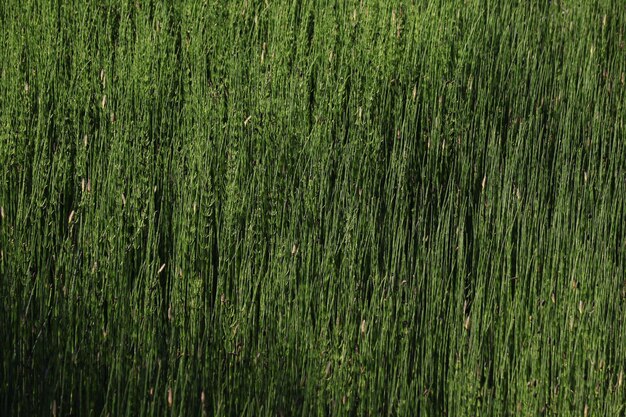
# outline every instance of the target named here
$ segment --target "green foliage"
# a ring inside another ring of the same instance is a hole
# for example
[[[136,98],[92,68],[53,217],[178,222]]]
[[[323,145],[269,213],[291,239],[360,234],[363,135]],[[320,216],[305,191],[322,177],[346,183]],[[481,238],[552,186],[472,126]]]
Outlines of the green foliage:
[[[0,416],[265,416],[317,415],[321,416],[622,415],[626,412],[626,84],[626,5],[622,0],[498,1],[312,1],[3,1],[0,11]]]

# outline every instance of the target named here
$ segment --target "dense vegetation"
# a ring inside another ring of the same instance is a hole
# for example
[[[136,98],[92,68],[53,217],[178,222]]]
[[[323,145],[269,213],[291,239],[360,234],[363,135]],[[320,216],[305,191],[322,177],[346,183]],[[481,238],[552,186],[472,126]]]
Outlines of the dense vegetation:
[[[626,48],[626,3],[622,1],[411,0],[77,1],[4,0],[0,12],[0,416],[245,416],[512,415],[612,416],[626,414]]]

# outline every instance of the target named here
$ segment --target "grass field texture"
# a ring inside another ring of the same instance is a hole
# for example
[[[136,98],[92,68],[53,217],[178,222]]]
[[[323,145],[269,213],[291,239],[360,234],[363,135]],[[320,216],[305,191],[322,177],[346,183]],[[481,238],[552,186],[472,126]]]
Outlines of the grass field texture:
[[[626,412],[626,7],[625,1],[405,0],[82,1],[5,0],[0,3],[0,415],[5,416],[623,416]]]

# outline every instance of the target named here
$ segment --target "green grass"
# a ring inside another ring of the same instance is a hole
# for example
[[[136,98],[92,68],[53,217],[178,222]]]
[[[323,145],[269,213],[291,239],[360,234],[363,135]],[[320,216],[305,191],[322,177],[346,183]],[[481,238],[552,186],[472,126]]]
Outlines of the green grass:
[[[617,416],[626,414],[626,4],[623,0],[499,1],[270,0],[161,2],[144,0],[64,1],[6,0],[0,4],[0,402],[1,416],[444,416]]]

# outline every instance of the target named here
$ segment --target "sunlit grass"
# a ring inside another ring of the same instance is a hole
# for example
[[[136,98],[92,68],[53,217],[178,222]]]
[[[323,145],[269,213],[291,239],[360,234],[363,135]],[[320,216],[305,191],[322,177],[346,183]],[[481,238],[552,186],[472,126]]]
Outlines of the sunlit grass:
[[[606,416],[626,413],[626,231],[626,85],[626,4],[620,1],[483,2],[475,1],[182,1],[165,4],[150,1],[44,2],[8,0],[0,6],[0,416],[381,415],[539,415]]]

